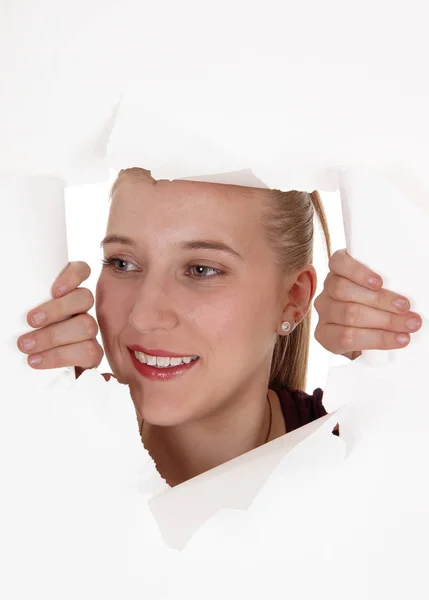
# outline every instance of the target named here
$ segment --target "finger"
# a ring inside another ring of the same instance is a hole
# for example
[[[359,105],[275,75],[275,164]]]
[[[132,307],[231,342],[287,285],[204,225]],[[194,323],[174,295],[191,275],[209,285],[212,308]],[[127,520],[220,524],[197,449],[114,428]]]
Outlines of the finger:
[[[331,324],[326,324],[315,330],[315,338],[320,344],[334,354],[344,354],[348,352],[370,350],[392,350],[406,347],[410,342],[410,335],[403,333],[396,333],[372,329],[364,329]]]
[[[325,290],[331,299],[346,302],[354,302],[366,305],[384,311],[400,314],[408,313],[410,309],[410,301],[405,297],[388,290],[382,289],[376,291],[370,290],[343,277],[332,273],[329,273],[325,281]]]
[[[22,336],[18,339],[18,346],[22,352],[31,353],[42,352],[56,347],[63,346],[93,339],[98,335],[98,325],[94,318],[86,313],[61,322],[53,324],[26,335]],[[32,342],[31,346],[26,342]]]
[[[383,280],[379,275],[350,256],[344,248],[334,253],[329,260],[329,267],[330,271],[353,282],[366,288],[379,290],[383,285]]]
[[[88,264],[82,261],[75,261],[69,263],[56,279],[52,288],[52,294],[54,298],[58,298],[70,292],[80,286],[91,274],[91,270]]]
[[[86,288],[79,288],[62,297],[51,300],[30,311],[27,316],[27,321],[30,326],[34,328],[39,327],[45,327],[50,324],[55,323],[63,319],[79,314],[87,312],[94,306],[94,298],[92,292]]]
[[[103,358],[104,353],[100,345],[95,339],[83,342],[59,347],[41,353],[28,355],[28,364],[35,369],[41,370],[57,368],[78,366],[86,369],[97,368],[100,364]],[[40,358],[40,362],[36,364],[31,364],[35,357]]]
[[[361,304],[350,302],[335,301],[331,300],[326,306],[325,319],[324,324],[334,324],[352,327],[374,329],[379,329],[399,333],[409,333],[418,331],[422,325],[422,318],[416,313],[410,312],[406,315],[398,315]]]

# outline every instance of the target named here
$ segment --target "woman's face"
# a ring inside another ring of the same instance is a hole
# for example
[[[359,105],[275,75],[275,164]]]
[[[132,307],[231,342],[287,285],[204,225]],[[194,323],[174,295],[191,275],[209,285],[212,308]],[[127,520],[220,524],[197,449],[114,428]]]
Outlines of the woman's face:
[[[125,175],[113,195],[106,235],[128,239],[112,241],[104,245],[104,259],[117,259],[102,271],[97,285],[96,311],[107,359],[119,381],[128,384],[139,416],[150,424],[171,426],[210,416],[214,417],[230,400],[245,394],[257,382],[268,382],[272,353],[284,305],[284,279],[273,262],[273,255],[260,223],[263,205],[262,194],[257,190],[196,182],[160,181],[154,183]],[[161,368],[147,363],[149,355],[163,354],[177,359],[179,366]],[[130,347],[137,345],[144,350],[146,364],[140,366]],[[196,357],[190,364],[178,359]]]

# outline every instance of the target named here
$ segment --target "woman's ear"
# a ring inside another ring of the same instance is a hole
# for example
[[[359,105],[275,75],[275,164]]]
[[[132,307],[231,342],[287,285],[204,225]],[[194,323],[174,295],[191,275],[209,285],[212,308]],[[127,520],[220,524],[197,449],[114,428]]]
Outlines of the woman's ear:
[[[311,308],[313,299],[315,295],[317,287],[317,274],[313,265],[309,264],[294,274],[292,278],[288,277],[288,291],[283,313],[283,321],[291,322],[293,327],[303,320]]]

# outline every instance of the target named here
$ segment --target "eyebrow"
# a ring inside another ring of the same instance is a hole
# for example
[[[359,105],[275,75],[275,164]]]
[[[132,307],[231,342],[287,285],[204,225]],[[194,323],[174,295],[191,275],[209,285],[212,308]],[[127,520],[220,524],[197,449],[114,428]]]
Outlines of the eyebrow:
[[[232,248],[222,242],[207,240],[197,240],[193,241],[181,242],[178,246],[184,250],[213,250],[226,252],[234,256],[243,260],[242,256]],[[129,237],[112,234],[105,237],[100,244],[100,249],[109,244],[115,243],[123,245],[136,246],[136,243]]]
[[[102,248],[106,245],[114,243],[125,245],[135,246],[136,245],[134,241],[132,239],[125,236],[121,236],[112,234],[105,237],[102,241],[100,245],[100,248]]]
[[[203,249],[210,250],[214,250],[226,252],[230,254],[243,260],[243,257],[237,252],[229,246],[221,242],[208,240],[194,240],[196,241],[183,242],[179,244],[179,247],[185,250],[198,250]]]

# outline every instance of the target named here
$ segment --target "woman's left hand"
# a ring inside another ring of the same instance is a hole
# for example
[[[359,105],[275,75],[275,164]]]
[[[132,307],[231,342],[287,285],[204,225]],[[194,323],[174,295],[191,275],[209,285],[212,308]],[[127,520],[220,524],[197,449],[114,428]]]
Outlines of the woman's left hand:
[[[387,350],[405,348],[410,343],[410,333],[417,331],[421,328],[423,322],[419,314],[410,311],[410,303],[408,299],[393,292],[383,289],[383,282],[380,276],[370,270],[347,254],[346,250],[339,250],[332,255],[329,264],[330,271],[325,279],[324,290],[316,299],[314,305],[319,315],[319,322],[315,331],[315,338],[327,351],[345,356],[353,360],[361,355],[361,351],[374,349]],[[402,300],[402,308],[395,303]]]

